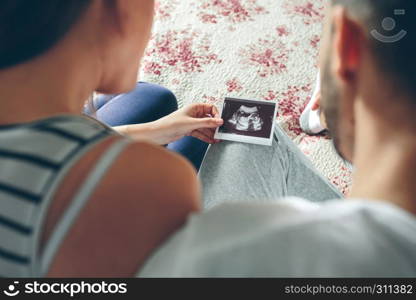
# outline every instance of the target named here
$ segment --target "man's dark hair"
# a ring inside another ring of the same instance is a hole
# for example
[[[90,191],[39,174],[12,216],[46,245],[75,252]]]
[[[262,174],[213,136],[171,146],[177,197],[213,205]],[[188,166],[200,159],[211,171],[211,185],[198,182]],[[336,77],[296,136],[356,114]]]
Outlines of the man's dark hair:
[[[54,46],[70,29],[79,19],[82,14],[89,6],[92,0],[0,0],[0,69],[10,67],[22,63],[42,54]]]
[[[416,1],[412,0],[332,0],[333,4],[338,4],[347,8],[348,14],[360,20],[367,30],[368,37],[372,50],[379,65],[379,69],[386,74],[397,88],[399,93],[403,91],[412,96],[416,96],[416,78],[415,74],[416,68]],[[396,42],[388,43],[376,39],[371,33],[374,29],[386,36],[392,36],[403,30],[407,31],[406,36]],[[383,29],[382,24],[383,20],[388,17],[393,18],[396,23],[395,29],[388,33]]]

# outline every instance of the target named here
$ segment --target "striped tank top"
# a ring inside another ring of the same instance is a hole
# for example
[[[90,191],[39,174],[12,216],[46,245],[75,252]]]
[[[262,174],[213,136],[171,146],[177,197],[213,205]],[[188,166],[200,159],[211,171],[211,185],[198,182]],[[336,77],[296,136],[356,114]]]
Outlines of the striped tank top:
[[[0,126],[0,277],[41,277],[46,274],[58,248],[76,217],[101,179],[113,162],[128,143],[129,139],[123,138],[113,144],[102,156],[90,172],[87,179],[75,194],[76,195],[56,226],[41,254],[39,254],[39,242],[43,226],[47,213],[55,192],[71,168],[90,150],[101,141],[118,134],[110,128],[89,117],[68,115],[55,117],[27,124],[6,126]]]

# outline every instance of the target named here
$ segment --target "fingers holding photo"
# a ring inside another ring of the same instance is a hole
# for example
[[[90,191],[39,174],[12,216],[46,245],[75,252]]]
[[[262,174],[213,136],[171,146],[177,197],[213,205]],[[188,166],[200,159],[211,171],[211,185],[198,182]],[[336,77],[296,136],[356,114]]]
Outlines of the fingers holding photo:
[[[220,115],[219,111],[215,105],[206,103],[193,103],[195,104],[191,104],[186,107],[185,108],[189,116],[196,118],[212,117],[212,118],[216,119],[220,119]]]
[[[198,129],[191,132],[190,136],[200,139],[200,140],[209,144],[215,144],[221,142],[218,140],[214,139],[215,131],[215,130],[203,128],[204,129]]]

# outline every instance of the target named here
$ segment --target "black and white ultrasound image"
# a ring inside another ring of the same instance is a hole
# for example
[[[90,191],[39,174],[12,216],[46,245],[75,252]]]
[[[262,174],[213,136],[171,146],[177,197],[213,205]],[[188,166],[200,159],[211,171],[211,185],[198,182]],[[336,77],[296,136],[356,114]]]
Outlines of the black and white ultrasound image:
[[[274,115],[275,109],[275,103],[270,103],[237,99],[227,98],[224,103],[222,117],[224,121],[224,125],[220,127],[219,132],[224,133],[263,138],[270,138],[272,128],[275,117]]]

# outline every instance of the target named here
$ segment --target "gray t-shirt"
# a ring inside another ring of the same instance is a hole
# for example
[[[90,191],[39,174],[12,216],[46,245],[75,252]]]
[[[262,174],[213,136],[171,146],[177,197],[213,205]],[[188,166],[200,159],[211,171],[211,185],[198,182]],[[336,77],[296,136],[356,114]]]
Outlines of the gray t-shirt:
[[[416,217],[388,203],[354,200],[328,202],[321,205],[295,198],[290,198],[275,204],[225,204],[200,214],[192,216],[185,227],[178,232],[155,252],[138,275],[142,277],[416,277]]]

